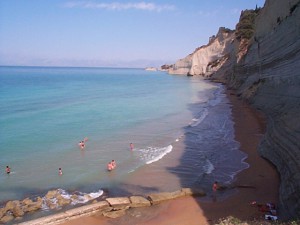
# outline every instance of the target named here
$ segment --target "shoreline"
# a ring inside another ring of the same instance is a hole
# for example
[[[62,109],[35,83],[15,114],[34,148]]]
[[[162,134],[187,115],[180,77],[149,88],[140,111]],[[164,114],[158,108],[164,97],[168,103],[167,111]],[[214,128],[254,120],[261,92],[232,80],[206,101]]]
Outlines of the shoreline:
[[[234,186],[238,186],[241,188],[235,188],[237,193],[235,193],[223,200],[218,201],[204,201],[200,198],[192,197],[185,197],[162,203],[159,205],[145,208],[131,209],[122,217],[114,219],[110,219],[98,214],[93,215],[76,219],[61,224],[72,225],[87,224],[91,225],[98,224],[102,225],[119,224],[127,225],[131,224],[162,225],[172,224],[175,225],[212,224],[217,223],[219,219],[232,216],[243,221],[264,220],[264,215],[258,208],[249,204],[254,201],[261,203],[274,203],[277,207],[279,195],[279,176],[277,170],[271,163],[259,156],[257,149],[262,136],[265,131],[265,122],[262,114],[254,109],[248,104],[241,100],[231,91],[226,91],[227,96],[230,101],[232,108],[232,113],[234,124],[235,134],[235,138],[240,144],[240,149],[248,155],[245,161],[249,164],[248,168],[238,173],[232,183]]]

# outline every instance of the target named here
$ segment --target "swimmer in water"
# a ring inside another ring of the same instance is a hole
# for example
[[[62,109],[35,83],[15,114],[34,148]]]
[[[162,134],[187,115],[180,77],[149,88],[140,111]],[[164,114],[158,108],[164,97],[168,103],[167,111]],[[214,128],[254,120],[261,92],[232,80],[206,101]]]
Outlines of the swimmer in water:
[[[60,176],[63,175],[62,169],[60,168],[59,167],[59,172],[58,173]]]
[[[11,170],[9,166],[6,166],[6,170],[5,170],[7,174],[10,174]]]
[[[84,140],[80,141],[78,144],[82,150],[83,149],[85,148],[85,142],[89,141],[88,140],[87,136],[86,138],[85,136]]]
[[[108,171],[112,171],[113,169],[112,163],[110,161],[107,165],[107,169]]]
[[[78,144],[81,149],[84,149],[85,145],[84,141],[80,141]]]
[[[131,151],[135,148],[134,147],[133,143],[130,143],[130,147]]]
[[[112,169],[115,169],[116,168],[116,164],[115,160],[113,160],[111,161]]]

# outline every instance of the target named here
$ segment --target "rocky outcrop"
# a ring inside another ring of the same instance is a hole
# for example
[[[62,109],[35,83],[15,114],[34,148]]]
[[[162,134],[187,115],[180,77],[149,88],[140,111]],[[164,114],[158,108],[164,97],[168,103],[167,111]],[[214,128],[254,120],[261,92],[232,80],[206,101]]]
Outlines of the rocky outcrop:
[[[86,193],[84,196],[74,194],[72,195],[68,195],[62,189],[52,190],[48,191],[46,195],[43,198],[39,197],[33,198],[35,199],[26,198],[20,201],[18,200],[12,201],[8,201],[0,210],[0,223],[6,223],[12,220],[19,220],[28,213],[32,213],[39,210],[44,209],[56,210],[61,209],[65,206],[72,204],[73,205],[80,203],[84,203],[93,200],[98,201],[94,199],[102,195],[100,194],[93,197]]]
[[[84,216],[88,216],[97,213],[110,218],[117,218],[122,216],[126,214],[126,210],[131,208],[142,207],[148,207],[162,202],[180,197],[189,196],[205,196],[204,191],[200,190],[196,190],[188,188],[182,188],[181,190],[170,192],[156,193],[148,195],[147,197],[139,196],[122,197],[106,198],[106,200],[76,208],[52,215],[22,223],[19,225],[32,225],[53,224],[57,224],[61,223]],[[8,218],[8,216],[2,219],[12,220],[15,217]],[[52,193],[47,196],[50,197],[54,197],[56,194]]]
[[[211,37],[208,44],[197,49],[191,54],[182,59],[178,60],[168,72],[171,74],[198,75],[208,75],[219,69],[222,65],[228,58],[228,53],[232,51],[233,45],[231,44],[234,39],[234,32],[221,26],[216,36]],[[220,62],[217,64],[213,62],[219,61]]]
[[[148,71],[157,71],[157,68],[153,67],[146,67],[145,70]]]
[[[24,216],[26,212],[33,212],[38,210],[41,209],[42,205],[42,199],[38,197],[37,199],[36,197],[36,201],[33,201],[28,198],[27,198],[22,201],[14,200],[16,201],[8,201],[3,208],[0,208],[0,223],[6,223],[16,218],[20,218]]]

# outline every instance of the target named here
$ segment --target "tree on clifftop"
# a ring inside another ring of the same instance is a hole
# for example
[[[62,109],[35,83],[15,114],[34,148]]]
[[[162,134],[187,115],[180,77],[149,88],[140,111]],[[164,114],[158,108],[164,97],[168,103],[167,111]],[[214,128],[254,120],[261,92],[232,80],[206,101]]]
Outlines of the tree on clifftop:
[[[254,34],[255,24],[255,20],[260,10],[260,8],[256,8],[255,10],[245,10],[241,12],[240,20],[236,26],[236,37],[238,40],[245,39],[249,40],[253,35]]]

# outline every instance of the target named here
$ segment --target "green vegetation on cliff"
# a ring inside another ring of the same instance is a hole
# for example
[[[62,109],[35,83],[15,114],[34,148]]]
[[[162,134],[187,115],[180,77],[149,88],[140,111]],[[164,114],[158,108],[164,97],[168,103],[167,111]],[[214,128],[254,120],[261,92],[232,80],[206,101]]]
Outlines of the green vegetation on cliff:
[[[240,20],[236,26],[236,38],[239,40],[244,39],[248,39],[248,40],[253,36],[255,29],[255,20],[260,10],[260,8],[256,8],[255,10],[245,10],[241,12]]]

